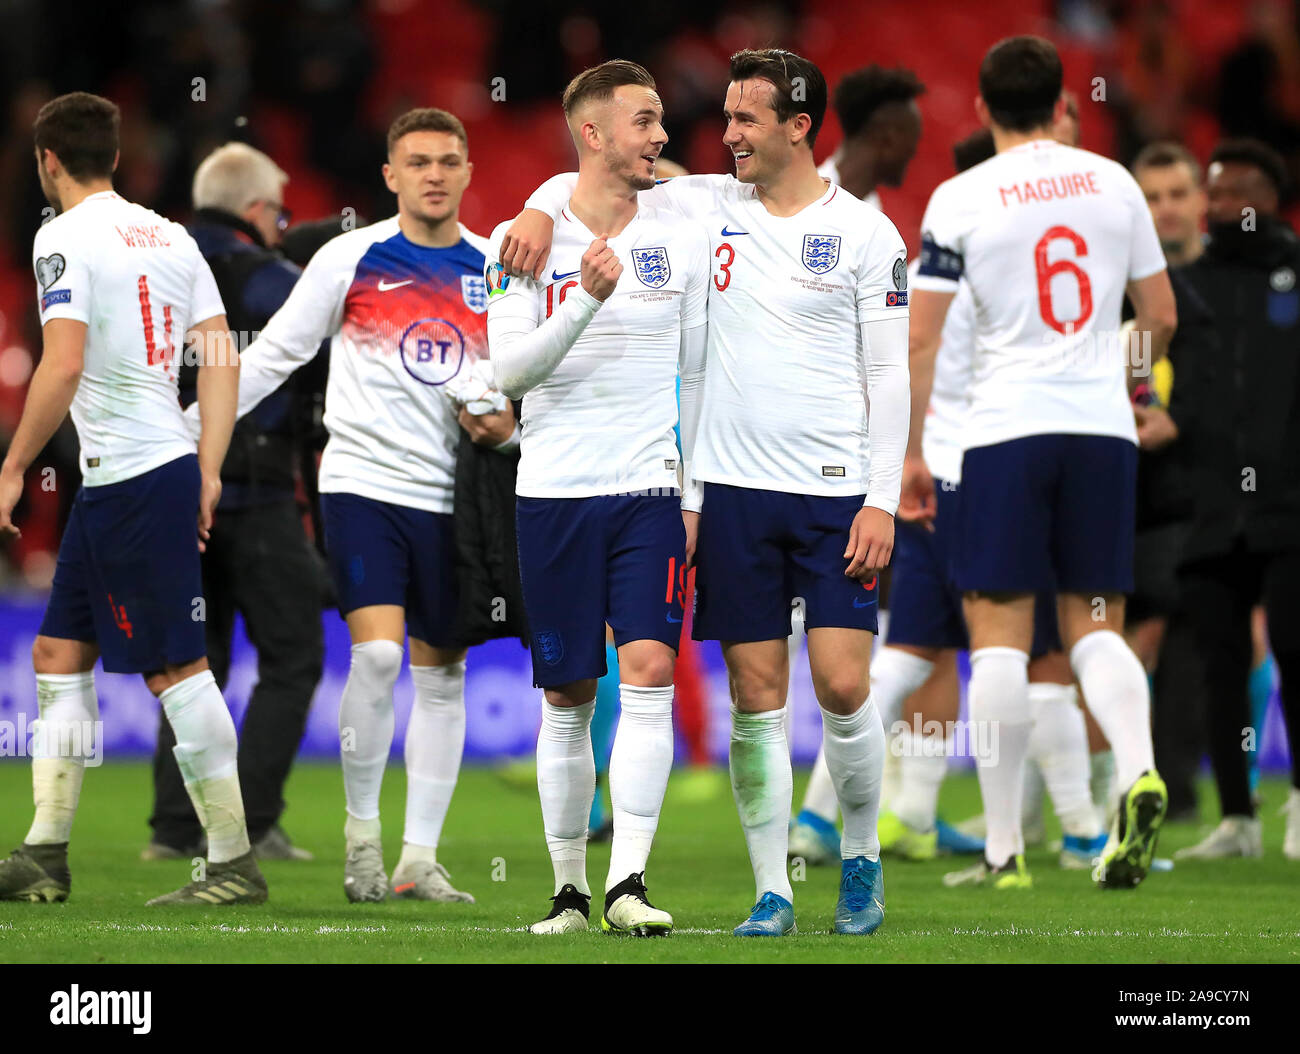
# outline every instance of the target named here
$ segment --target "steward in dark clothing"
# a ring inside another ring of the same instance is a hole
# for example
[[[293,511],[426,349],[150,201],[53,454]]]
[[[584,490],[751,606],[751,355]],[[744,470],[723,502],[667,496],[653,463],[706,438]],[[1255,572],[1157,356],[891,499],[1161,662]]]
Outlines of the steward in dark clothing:
[[[1194,510],[1183,553],[1180,575],[1186,609],[1194,624],[1209,710],[1209,744],[1224,817],[1254,817],[1244,740],[1251,728],[1247,684],[1251,661],[1250,609],[1262,601],[1267,613],[1272,650],[1280,671],[1295,785],[1300,787],[1300,284],[1300,238],[1267,207],[1242,209],[1234,198],[1215,216],[1215,164],[1211,160],[1210,239],[1205,253],[1182,272],[1214,316],[1215,344],[1207,352],[1176,364],[1177,376],[1170,408],[1192,487]],[[1255,162],[1229,155],[1222,158],[1219,175],[1225,183]]]
[[[307,715],[323,666],[322,564],[307,540],[295,492],[300,450],[311,427],[302,410],[312,395],[301,391],[303,378],[296,375],[236,424],[222,472],[223,489],[210,539],[202,559],[209,663],[223,690],[229,673],[234,618],[239,613],[258,656],[258,679],[250,697],[240,736],[238,769],[250,841],[262,856],[306,855],[290,847],[278,825],[284,807],[283,789],[305,729]],[[241,350],[253,339],[288,296],[301,272],[266,245],[256,228],[222,209],[199,209],[189,229],[216,278],[231,329]],[[190,856],[202,833],[173,755],[174,735],[165,717],[161,719],[154,763],[155,804],[151,820],[155,856],[171,849]],[[181,402],[190,403],[196,396],[197,368],[187,363],[180,371]]]
[[[1179,441],[1157,449],[1140,451],[1138,464],[1135,551],[1135,589],[1126,606],[1126,623],[1132,626],[1151,618],[1164,620],[1158,663],[1152,677],[1152,729],[1157,767],[1166,783],[1169,797],[1168,816],[1194,817],[1197,807],[1196,783],[1204,751],[1204,691],[1195,659],[1195,636],[1181,604],[1178,568],[1194,509],[1193,493],[1185,449]],[[1184,366],[1191,371],[1196,361],[1214,353],[1216,339],[1212,314],[1178,268],[1169,270],[1177,307],[1178,327],[1167,352],[1174,391],[1182,381]],[[1144,404],[1163,405],[1155,384]]]

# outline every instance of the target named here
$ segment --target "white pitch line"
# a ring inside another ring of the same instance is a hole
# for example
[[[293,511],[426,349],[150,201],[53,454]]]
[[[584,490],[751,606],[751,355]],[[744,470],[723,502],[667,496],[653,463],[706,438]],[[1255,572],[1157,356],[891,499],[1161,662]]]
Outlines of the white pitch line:
[[[472,933],[501,934],[527,934],[527,926],[512,927],[436,925],[418,923],[361,925],[350,923],[335,925],[301,926],[275,923],[260,925],[218,923],[206,925],[193,924],[172,926],[149,923],[126,924],[104,921],[87,923],[90,928],[115,932],[182,934],[200,932],[243,934],[271,934],[328,936],[362,934],[431,934],[450,935]],[[1011,926],[997,929],[956,927],[938,930],[906,930],[899,937],[919,937],[999,938],[1008,937],[1066,939],[1189,939],[1250,938],[1250,935],[1230,931],[1196,932],[1164,928],[1157,930],[1121,930],[1079,929],[1041,930],[1030,927]],[[687,936],[712,936],[730,934],[726,929],[683,927],[673,932]],[[1253,940],[1300,940],[1300,931],[1256,933]],[[0,940],[12,933],[25,932],[25,928],[11,921],[0,923]],[[817,935],[806,931],[802,936]]]

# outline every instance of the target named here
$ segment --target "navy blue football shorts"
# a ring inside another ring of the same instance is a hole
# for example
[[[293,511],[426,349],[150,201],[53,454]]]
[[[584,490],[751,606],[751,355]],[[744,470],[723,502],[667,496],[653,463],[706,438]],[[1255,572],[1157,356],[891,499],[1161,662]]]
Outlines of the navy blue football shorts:
[[[206,654],[204,606],[197,527],[201,476],[196,455],[186,455],[128,480],[95,487],[83,487],[77,492],[60,547],[47,609],[39,631],[41,635],[98,644],[105,672],[148,674],[203,658]]]
[[[808,495],[706,483],[696,556],[697,565],[693,638],[739,643],[787,638],[791,632],[791,604],[797,598],[804,600],[805,628],[836,627],[877,632],[878,577],[863,584],[843,574],[849,563],[844,554],[853,520],[863,505],[863,496]]]
[[[394,605],[404,608],[407,635],[435,647],[452,647],[458,597],[453,516],[385,502],[350,493],[336,492],[320,495],[327,557],[337,592],[340,617],[365,606]]]
[[[518,498],[516,508],[519,561],[524,601],[532,636],[534,685],[548,689],[605,675],[606,623],[612,629],[616,647],[638,640],[658,640],[676,651],[679,646],[686,586],[685,535],[678,494],[662,493],[604,495],[578,498]]]

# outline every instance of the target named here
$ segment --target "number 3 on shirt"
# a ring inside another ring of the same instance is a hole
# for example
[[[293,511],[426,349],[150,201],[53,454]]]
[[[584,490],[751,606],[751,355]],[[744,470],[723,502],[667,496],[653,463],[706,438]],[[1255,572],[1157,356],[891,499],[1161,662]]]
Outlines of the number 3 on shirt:
[[[1049,264],[1047,259],[1050,242],[1066,238],[1072,245],[1076,259],[1087,256],[1087,244],[1083,237],[1069,227],[1055,226],[1048,229],[1035,245],[1035,265],[1040,315],[1046,324],[1061,334],[1074,333],[1087,322],[1093,312],[1093,303],[1091,285],[1087,273],[1071,259],[1061,259]],[[1073,275],[1077,281],[1080,313],[1078,318],[1067,322],[1061,322],[1056,315],[1052,300],[1051,279],[1062,273]]]
[[[715,286],[720,292],[725,290],[729,284],[732,276],[729,268],[735,260],[735,251],[730,244],[725,242],[720,244],[715,252],[715,257],[719,258],[719,275],[714,275],[713,279]],[[725,262],[721,259],[725,250],[726,256]]]

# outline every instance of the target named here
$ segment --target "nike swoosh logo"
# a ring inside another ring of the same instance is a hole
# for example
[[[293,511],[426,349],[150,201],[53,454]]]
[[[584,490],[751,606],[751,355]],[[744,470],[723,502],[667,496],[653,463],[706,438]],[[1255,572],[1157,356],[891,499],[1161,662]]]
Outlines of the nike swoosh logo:
[[[681,618],[674,618],[670,613],[666,613],[666,621],[669,623],[680,623],[684,620]]]
[[[874,601],[874,598],[866,601],[861,601],[855,597],[853,601],[853,607],[861,609],[871,606]]]
[[[724,226],[721,232],[723,237],[742,236],[747,236],[750,232],[736,231],[729,231],[725,225]]]
[[[399,282],[387,283],[382,278],[378,283],[377,287],[380,292],[384,292],[399,288],[408,284],[412,284],[414,280],[410,279]]]
[[[552,276],[552,280],[557,282],[571,277],[580,273],[580,269],[563,274],[553,271]]]

